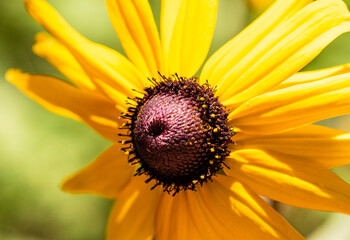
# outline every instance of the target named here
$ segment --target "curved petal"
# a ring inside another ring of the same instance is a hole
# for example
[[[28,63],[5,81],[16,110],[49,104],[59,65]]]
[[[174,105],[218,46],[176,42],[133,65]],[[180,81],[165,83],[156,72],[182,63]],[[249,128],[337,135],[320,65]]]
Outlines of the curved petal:
[[[36,34],[35,40],[35,44],[33,47],[33,52],[39,56],[44,58],[52,65],[56,68],[73,83],[79,87],[85,89],[92,90],[96,90],[96,87],[89,77],[86,74],[80,65],[69,51],[68,49],[67,49],[54,38],[47,34],[43,32]]]
[[[346,73],[317,81],[300,84],[266,93],[252,99],[241,105],[232,112],[228,117],[231,124],[239,131],[249,134],[271,134],[285,131],[318,121],[341,115],[350,114],[350,73]]]
[[[310,163],[315,162],[327,168],[332,168],[350,164],[350,133],[322,126],[314,125],[311,125],[302,127],[282,133],[271,135],[258,136],[256,135],[236,134],[234,137],[235,145],[231,147],[232,151],[243,149],[257,149],[270,151],[290,155],[296,158],[306,158],[310,160]]]
[[[112,23],[116,31],[126,53],[131,61],[148,77],[158,77],[158,70],[162,73],[164,72],[163,63],[164,63],[158,31],[156,26],[151,8],[147,0],[134,0],[130,1],[120,0],[106,0],[107,9]]]
[[[164,195],[160,204],[157,216],[157,228],[156,235],[157,239],[209,239],[207,240],[223,239],[303,239],[289,224],[262,199],[240,183],[226,176],[220,175],[213,182],[207,183],[196,191],[191,191],[181,192],[174,197],[168,195]]]
[[[206,239],[201,237],[200,233],[200,229],[196,227],[190,212],[188,195],[192,193],[188,191],[182,191],[177,194],[174,197],[166,193],[164,193],[160,202],[157,214],[156,231],[156,239],[165,240],[177,240],[179,239],[184,240],[199,239],[197,240]]]
[[[232,178],[220,175],[213,182],[207,183],[199,189],[199,193],[188,194],[189,198],[190,209],[193,213],[194,219],[205,239],[297,239],[303,239],[303,237],[296,231],[274,210],[263,200],[248,188]]]
[[[224,80],[219,77],[225,74],[236,64],[238,64],[241,59],[254,49],[255,46],[263,39],[267,36],[279,25],[308,4],[312,2],[312,0],[280,0],[275,2],[269,9],[262,14],[256,20],[223,46],[211,56],[204,66],[200,78],[202,82],[210,80],[211,85],[219,85]],[[224,69],[225,65],[229,68]]]
[[[6,79],[20,89],[25,94],[37,102],[50,111],[60,115],[84,122],[95,130],[104,137],[113,141],[117,139],[117,131],[121,121],[117,119],[120,115],[120,111],[116,107],[114,103],[103,97],[95,93],[78,89],[65,82],[64,81],[50,76],[27,74],[17,70],[11,69],[6,72]]]
[[[73,193],[90,193],[100,195],[109,198],[116,198],[119,194],[131,180],[135,169],[129,165],[126,157],[123,151],[120,150],[120,144],[115,144],[109,148],[90,164],[72,176],[65,180],[62,186],[62,190]]]
[[[160,187],[150,191],[150,184],[145,183],[146,178],[143,176],[138,176],[133,178],[129,184],[118,197],[110,215],[107,230],[107,240],[141,240],[150,239],[154,236],[155,230],[156,213],[161,195],[162,193]]]
[[[218,0],[195,0],[189,1],[181,0],[177,1],[169,0],[162,0],[161,15],[161,38],[165,54],[165,58],[168,65],[170,74],[178,73],[181,76],[188,77],[192,77],[198,70],[207,56],[214,32],[217,14],[217,10]]]
[[[297,73],[292,76],[275,87],[273,90],[277,90],[304,83],[307,83],[312,82],[341,74],[350,73],[350,64],[343,64],[345,65],[341,65],[323,69],[319,70],[307,71]]]
[[[143,89],[146,77],[139,72],[132,63],[130,63],[127,59],[117,52],[104,46],[92,42],[84,38],[69,25],[56,11],[53,7],[43,0],[25,0],[25,5],[27,10],[32,17],[62,43],[69,50],[92,80],[106,95],[117,103],[123,106],[125,104],[124,100],[120,101],[125,95],[130,96],[134,96],[132,89],[134,88]]]
[[[203,71],[202,80],[207,79],[214,82],[218,87],[218,94],[226,106],[233,108],[245,101],[274,87],[298,71],[308,63],[315,57],[332,41],[341,34],[345,32],[350,31],[349,14],[345,4],[339,0],[330,1],[328,0],[320,0],[310,4],[291,16],[289,12],[284,12],[288,17],[284,16],[286,19],[279,24],[273,23],[274,28],[267,34],[258,35],[246,34],[251,31],[244,32],[230,42],[228,46],[224,46],[225,51],[219,51],[219,62],[208,61],[208,66]],[[279,0],[270,10],[278,11],[287,9],[279,5],[286,2],[283,0]],[[294,1],[290,1],[289,6],[293,5],[302,4]],[[256,24],[247,28],[255,28]],[[244,39],[248,43],[241,43]],[[274,12],[279,16],[281,13]],[[247,38],[253,38],[249,41]]]
[[[239,150],[232,153],[230,157],[226,162],[230,169],[224,169],[227,174],[238,179],[252,188],[259,194],[286,204],[298,207],[326,211],[340,212],[350,214],[350,185],[349,185],[328,169],[306,159],[296,159],[287,155],[262,151],[254,149],[250,150]]]

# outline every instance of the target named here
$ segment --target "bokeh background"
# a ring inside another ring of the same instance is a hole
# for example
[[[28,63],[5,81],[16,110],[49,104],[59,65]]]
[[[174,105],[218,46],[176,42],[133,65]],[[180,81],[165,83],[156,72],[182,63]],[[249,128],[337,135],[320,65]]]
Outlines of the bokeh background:
[[[67,194],[61,191],[59,187],[63,179],[90,162],[111,144],[84,125],[69,119],[57,116],[45,110],[37,104],[23,95],[14,87],[4,80],[5,70],[11,67],[20,68],[27,72],[49,74],[64,78],[44,60],[34,55],[31,50],[34,35],[43,29],[30,18],[25,10],[21,0],[4,1],[0,0],[0,199],[0,239],[9,240],[90,240],[103,239],[109,210],[113,201],[92,196]],[[106,45],[124,53],[109,21],[103,0],[48,0],[66,19],[74,27],[85,36],[94,41]],[[277,203],[276,208],[305,236],[312,240],[327,239],[350,240],[350,217],[340,214],[307,210],[290,207]],[[210,54],[235,35],[261,13],[262,4],[258,9],[248,4],[255,1],[233,0],[220,0],[217,26]],[[317,69],[350,62],[350,34],[344,34],[330,45],[311,63],[305,69]],[[345,116],[323,121],[320,124],[350,131],[350,116]],[[349,183],[350,181],[350,167],[345,166],[333,170]],[[150,0],[156,19],[159,24],[160,0]]]

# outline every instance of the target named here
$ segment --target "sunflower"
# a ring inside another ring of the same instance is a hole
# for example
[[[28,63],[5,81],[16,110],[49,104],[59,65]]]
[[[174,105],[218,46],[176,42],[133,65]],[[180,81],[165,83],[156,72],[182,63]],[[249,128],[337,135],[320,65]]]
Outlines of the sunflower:
[[[350,16],[345,4],[340,0],[278,0],[252,24],[214,53],[204,65],[200,75],[195,76],[205,59],[210,46],[215,26],[218,2],[214,0],[173,1],[163,0],[161,8],[160,38],[149,3],[145,0],[106,0],[109,15],[128,58],[113,50],[88,40],[77,33],[45,0],[24,0],[28,13],[51,34],[38,33],[33,49],[36,54],[46,59],[71,81],[71,84],[51,76],[23,73],[19,70],[9,69],[5,77],[26,94],[52,112],[86,123],[113,144],[92,163],[65,181],[63,190],[75,193],[91,193],[116,200],[108,224],[106,239],[303,239],[261,196],[297,207],[350,214],[350,186],[328,169],[350,163],[350,135],[345,132],[313,124],[320,120],[350,113],[350,66],[344,65],[316,71],[298,72],[338,36],[350,30]]]

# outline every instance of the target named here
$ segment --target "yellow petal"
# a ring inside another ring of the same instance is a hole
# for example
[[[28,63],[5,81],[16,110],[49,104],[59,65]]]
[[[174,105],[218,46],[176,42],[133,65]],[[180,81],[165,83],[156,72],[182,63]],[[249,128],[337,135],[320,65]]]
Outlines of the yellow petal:
[[[205,59],[208,53],[214,32],[217,14],[218,0],[195,0],[191,1],[181,0],[177,1],[169,0],[162,0],[161,15],[161,36],[165,54],[165,58],[168,63],[170,74],[178,73],[180,76],[191,77],[197,72]]]
[[[207,239],[202,237],[200,232],[201,228],[196,225],[194,221],[194,217],[198,218],[198,216],[192,216],[189,207],[189,200],[188,195],[192,193],[191,191],[181,191],[173,197],[166,193],[164,193],[160,202],[157,214],[156,239],[165,240],[176,240],[180,239],[182,240],[203,239]]]
[[[135,0],[131,1],[119,0],[106,0],[107,8],[111,21],[116,31],[126,53],[131,61],[148,77],[157,77],[158,75],[157,71],[164,72],[163,65],[163,58],[158,31],[156,26],[151,8],[147,0]]]
[[[197,209],[193,213],[197,214],[194,219],[205,237],[204,239],[297,239],[303,239],[284,219],[263,200],[248,188],[232,178],[220,175],[211,182],[206,184],[198,190],[200,194],[189,194],[190,198],[189,201],[191,205],[190,210]]]
[[[295,74],[275,87],[273,90],[281,89],[285,88],[299,84],[311,82],[334,76],[346,73],[350,73],[350,64],[343,64],[345,65],[341,65],[324,69],[318,70],[300,72]]]
[[[35,20],[45,28],[64,45],[69,50],[96,85],[100,87],[110,99],[123,106],[124,102],[119,100],[126,95],[131,96],[133,95],[132,88],[142,89],[144,85],[144,80],[145,78],[127,59],[117,52],[104,46],[89,41],[83,37],[70,26],[56,11],[53,7],[43,0],[24,0],[28,12]]]
[[[273,0],[247,0],[247,3],[248,1],[250,7],[256,12],[261,12],[266,9],[269,5],[273,3]]]
[[[292,206],[312,209],[326,211],[340,212],[350,214],[350,186],[331,171],[314,162],[299,158],[298,159],[287,155],[262,151],[254,149],[250,150],[246,150],[239,150],[232,153],[230,157],[226,162],[230,169],[224,169],[227,174],[238,179],[242,182],[250,186],[256,193]]]
[[[35,40],[35,44],[33,48],[34,53],[41,57],[45,58],[48,61],[73,83],[82,88],[91,90],[95,90],[96,88],[94,84],[91,80],[86,74],[80,65],[69,51],[68,49],[67,49],[55,39],[49,35],[43,32],[36,34]]]
[[[246,55],[263,39],[268,35],[279,25],[312,1],[313,0],[280,0],[275,2],[271,8],[266,11],[251,24],[235,37],[228,42],[212,55],[204,66],[201,75],[201,81],[204,82],[209,79],[212,85],[219,85],[223,80],[220,76],[226,73]],[[229,64],[228,66],[223,65],[224,63]]]
[[[172,197],[165,195],[167,194],[163,194],[159,203],[158,209],[156,215],[157,222],[156,223],[156,231],[155,233],[158,239],[163,240],[168,240],[169,237],[171,237],[172,227],[170,224],[171,218],[172,218],[172,214],[176,213],[176,209],[178,205],[178,200],[175,200],[178,198],[170,198]]]
[[[310,162],[315,162],[327,168],[339,167],[340,166],[350,164],[350,134],[343,131],[316,125],[310,125],[308,126],[302,127],[282,133],[271,135],[258,136],[256,135],[248,135],[240,133],[234,136],[235,145],[232,146],[232,150],[245,149],[255,149],[266,150],[290,155],[296,158],[307,158]]]
[[[112,141],[117,139],[117,131],[121,121],[117,119],[121,112],[116,108],[114,103],[103,97],[95,93],[88,91],[76,88],[59,79],[50,76],[26,74],[18,70],[11,69],[6,72],[6,79],[20,89],[25,94],[37,102],[50,111],[60,115],[84,122],[95,130],[104,137]]]
[[[73,193],[91,193],[110,198],[116,198],[118,195],[131,180],[133,176],[134,168],[129,165],[126,157],[123,151],[120,150],[120,144],[115,144],[109,148],[94,161],[65,181],[61,188],[64,190]]]
[[[192,220],[199,229],[199,231],[202,235],[202,239],[218,240],[223,239],[232,239],[234,236],[234,234],[228,225],[228,223],[224,223],[220,220],[222,216],[218,216],[221,212],[212,212],[210,208],[206,204],[201,194],[196,192],[189,192],[187,196],[188,196],[188,203],[189,213],[187,213],[192,215]]]
[[[241,105],[232,112],[228,117],[231,124],[236,127],[238,131],[244,132],[248,134],[269,134],[281,132],[321,120],[350,113],[350,73],[347,73],[308,83],[305,83],[266,93],[252,99]]]
[[[247,190],[240,184],[236,182],[234,186],[232,186],[233,192],[230,191],[232,181],[225,176],[220,176],[215,178],[213,183],[207,183],[196,191],[191,191],[181,192],[174,197],[165,194],[160,203],[157,218],[158,218],[156,236],[157,239],[206,239],[210,240],[221,239],[270,239],[274,238],[303,239],[294,229],[265,202],[253,193],[249,192],[246,196],[242,196]],[[216,181],[218,178],[226,178],[218,182],[230,183],[225,187]],[[246,201],[252,202],[247,206]],[[260,203],[263,207],[257,206]]]
[[[218,94],[226,106],[233,108],[243,102],[274,87],[298,71],[308,63],[316,56],[332,41],[341,34],[350,30],[349,14],[345,4],[339,0],[330,1],[328,0],[319,0],[308,5],[290,17],[284,16],[280,16],[283,20],[280,24],[272,23],[273,28],[269,33],[255,35],[255,32],[245,31],[229,43],[228,46],[224,46],[224,51],[219,50],[220,58],[219,62],[208,61],[208,67],[204,69],[203,77],[212,81],[218,85]],[[286,6],[279,6],[287,1],[280,0],[271,8],[277,16],[282,14],[275,11],[285,10]],[[289,6],[299,4],[294,1],[289,1]],[[247,28],[256,28],[255,24]],[[285,15],[289,15],[290,13],[284,12]],[[240,43],[245,40],[248,43]],[[271,23],[263,23],[267,25]]]
[[[154,236],[156,219],[155,217],[159,202],[160,197],[162,193],[160,187],[150,191],[151,185],[144,182],[147,179],[143,176],[138,176],[133,178],[129,185],[128,185],[118,197],[109,218],[107,230],[107,240],[141,240],[150,239]]]

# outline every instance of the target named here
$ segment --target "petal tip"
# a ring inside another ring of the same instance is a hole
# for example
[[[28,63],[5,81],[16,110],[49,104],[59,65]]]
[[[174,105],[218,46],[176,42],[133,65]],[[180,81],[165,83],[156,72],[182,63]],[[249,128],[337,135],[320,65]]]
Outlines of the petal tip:
[[[45,32],[40,32],[36,34],[34,38],[35,43],[34,44],[32,47],[32,51],[37,55],[43,57],[43,55],[45,52],[45,47],[51,45],[52,43],[52,39],[50,39],[51,37]]]
[[[5,79],[9,82],[13,83],[16,80],[20,78],[23,78],[25,74],[19,69],[11,68],[7,70],[5,74]]]
[[[60,182],[59,188],[63,191],[67,193],[76,194],[88,193],[88,191],[84,191],[82,187],[79,184],[79,182],[74,181],[75,177],[75,175],[71,176],[66,177],[61,183]]]
[[[28,10],[29,6],[30,8],[30,4],[31,4],[36,0],[23,0],[24,5],[27,10]]]
[[[78,190],[73,187],[71,187],[67,181],[62,182],[59,186],[60,190],[66,193],[73,194],[86,194],[85,192],[81,191]]]
[[[44,32],[40,32],[36,33],[36,34],[34,38],[35,42],[39,42],[47,40],[49,40],[50,37],[48,33]]]
[[[62,191],[66,192],[70,192],[70,188],[69,185],[70,178],[68,178],[64,179],[60,184],[59,187]]]

